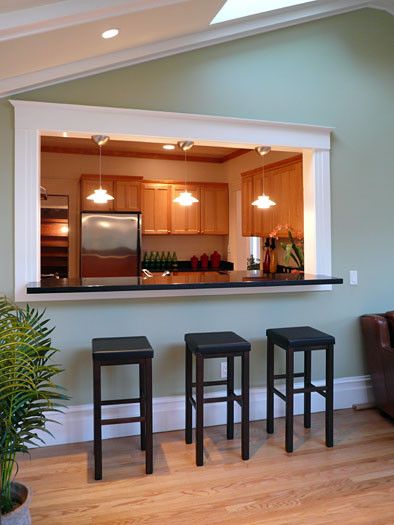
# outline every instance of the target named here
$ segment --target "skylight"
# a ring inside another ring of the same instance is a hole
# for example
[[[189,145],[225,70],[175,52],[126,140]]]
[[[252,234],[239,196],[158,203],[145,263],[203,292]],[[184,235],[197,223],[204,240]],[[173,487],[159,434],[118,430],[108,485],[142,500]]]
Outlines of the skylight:
[[[224,5],[210,23],[210,24],[214,24],[231,20],[276,10],[282,8],[294,6],[302,4],[315,2],[317,0],[227,0]]]

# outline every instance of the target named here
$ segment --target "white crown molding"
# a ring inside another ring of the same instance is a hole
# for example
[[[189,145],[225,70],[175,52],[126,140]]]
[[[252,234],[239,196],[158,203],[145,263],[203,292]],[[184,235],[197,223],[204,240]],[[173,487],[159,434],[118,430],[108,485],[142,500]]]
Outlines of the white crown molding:
[[[73,62],[1,80],[0,85],[0,96],[7,96],[28,90],[88,76],[176,54],[201,48],[294,25],[356,10],[367,7],[382,9],[393,14],[392,0],[319,0],[311,5],[305,4],[262,15],[258,15],[235,21],[211,26],[204,31],[145,45]],[[157,4],[180,2],[185,0],[144,0],[143,4],[150,5],[152,9]],[[134,10],[141,9],[141,0],[135,0],[129,4],[129,10],[134,5]],[[95,3],[108,3],[108,0],[94,0]],[[77,0],[68,0],[72,2]]]

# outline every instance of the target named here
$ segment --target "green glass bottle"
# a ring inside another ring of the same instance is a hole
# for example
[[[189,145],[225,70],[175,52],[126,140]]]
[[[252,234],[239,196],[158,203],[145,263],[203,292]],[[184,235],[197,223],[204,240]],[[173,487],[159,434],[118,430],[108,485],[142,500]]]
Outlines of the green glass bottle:
[[[173,270],[177,270],[178,266],[177,256],[175,251],[174,250],[172,257],[172,268]]]
[[[165,252],[163,251],[161,252],[160,261],[160,269],[163,270],[165,269]]]
[[[160,268],[160,256],[158,251],[155,252],[154,261],[154,270],[159,270]]]

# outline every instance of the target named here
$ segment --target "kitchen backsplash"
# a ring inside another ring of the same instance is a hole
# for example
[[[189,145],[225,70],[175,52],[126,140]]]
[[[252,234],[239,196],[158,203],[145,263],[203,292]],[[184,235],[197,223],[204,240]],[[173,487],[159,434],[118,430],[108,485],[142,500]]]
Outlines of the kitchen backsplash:
[[[228,237],[220,235],[214,236],[204,235],[142,235],[142,258],[145,251],[151,252],[152,251],[176,252],[178,260],[189,260],[194,254],[199,258],[205,252],[208,256],[216,250],[219,252],[223,260],[227,260]]]

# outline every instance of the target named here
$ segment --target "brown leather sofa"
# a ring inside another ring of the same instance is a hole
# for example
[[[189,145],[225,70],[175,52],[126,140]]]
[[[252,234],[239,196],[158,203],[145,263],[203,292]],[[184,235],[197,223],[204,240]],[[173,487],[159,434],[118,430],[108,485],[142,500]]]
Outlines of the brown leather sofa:
[[[361,316],[361,322],[364,345],[366,352],[368,367],[371,376],[376,406],[381,410],[390,416],[394,418],[394,310],[383,314],[371,314]]]

